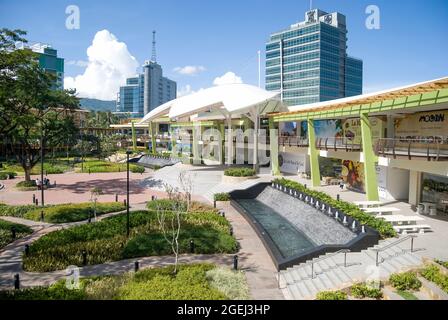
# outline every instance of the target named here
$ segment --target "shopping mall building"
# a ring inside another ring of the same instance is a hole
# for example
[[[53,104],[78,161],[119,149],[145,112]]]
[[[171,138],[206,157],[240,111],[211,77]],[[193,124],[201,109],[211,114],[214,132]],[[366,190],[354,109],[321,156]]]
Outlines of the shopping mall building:
[[[236,129],[254,129],[253,139],[243,139],[247,163],[258,163],[261,154],[266,153],[270,158],[269,165],[274,175],[307,175],[314,186],[337,182],[342,179],[346,188],[365,193],[368,200],[395,200],[406,201],[416,206],[422,203],[433,214],[448,214],[448,77],[383,91],[323,102],[287,107],[283,105],[278,93],[264,90],[249,85],[239,84],[214,87],[170,101],[153,110],[138,122],[114,128],[119,131],[128,130],[135,147],[139,142],[151,151],[171,150],[175,155],[182,154],[189,156],[194,164],[207,163],[207,156],[197,150],[211,143],[217,144],[222,155],[217,161],[230,165],[235,164],[240,153],[234,143]],[[207,128],[221,133],[218,140],[203,136]],[[187,143],[179,137],[180,127],[192,137]],[[259,143],[262,136],[266,132],[267,144]]]

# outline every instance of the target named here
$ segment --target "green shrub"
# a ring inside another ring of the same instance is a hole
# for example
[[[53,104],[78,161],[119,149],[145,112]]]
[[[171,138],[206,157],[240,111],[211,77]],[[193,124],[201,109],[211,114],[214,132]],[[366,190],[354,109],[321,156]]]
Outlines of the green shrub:
[[[297,182],[282,178],[280,179],[275,179],[271,182],[290,188],[299,192],[303,192],[343,212],[349,216],[357,220],[361,224],[368,226],[378,231],[381,237],[384,238],[395,237],[397,234],[392,225],[388,222],[377,218],[363,211],[355,205],[344,201],[338,201],[326,193],[312,190],[306,188],[301,184]]]
[[[228,268],[221,267],[217,267],[206,272],[206,277],[211,287],[215,288],[226,295],[229,299],[234,300],[244,300],[249,299],[249,291],[244,273],[240,271],[235,271]]]
[[[16,172],[8,171],[4,171],[0,172],[0,180],[12,179],[16,177],[17,176]]]
[[[39,221],[41,217],[41,211],[44,211],[44,221],[52,223],[65,223],[85,220],[94,215],[94,204],[90,203],[64,204],[56,205],[42,209],[38,208],[27,212],[24,216],[27,219]],[[96,212],[97,216],[108,213],[120,211],[125,209],[124,203],[119,202],[111,202],[107,203],[96,203]]]
[[[401,291],[410,290],[419,290],[422,284],[418,279],[416,274],[412,272],[405,272],[401,273],[395,273],[390,276],[389,280],[392,286],[398,290],[403,290]]]
[[[0,300],[80,300],[84,299],[86,295],[83,289],[75,290],[70,289],[66,288],[65,284],[65,280],[61,280],[48,287],[38,287],[22,289],[18,290],[0,291]]]
[[[104,219],[98,222],[76,226],[66,229],[55,231],[45,235],[31,244],[29,255],[23,257],[24,269],[28,271],[45,272],[63,269],[70,265],[82,265],[82,251],[87,250],[87,264],[91,265],[131,258],[144,256],[172,254],[171,247],[165,239],[160,227],[156,211],[137,211],[130,214],[130,236],[126,237],[126,214],[121,214]],[[237,251],[237,241],[230,233],[230,224],[225,218],[213,212],[191,212],[181,215],[181,228],[179,238],[179,253],[189,253],[190,247],[190,239],[195,241],[195,253],[211,254],[216,253],[233,253]],[[167,212],[167,220],[172,213]]]
[[[218,193],[214,194],[214,200],[217,201],[228,201],[230,200],[230,196],[229,193]]]
[[[318,293],[316,297],[317,300],[347,300],[347,295],[345,292],[341,291],[322,291]]]
[[[130,165],[130,171],[133,173],[143,173],[145,172],[145,168],[143,166],[137,165]]]
[[[381,290],[382,289],[370,287],[366,284],[364,283],[359,283],[354,285],[353,285],[350,290],[351,294],[352,295],[357,298],[361,299],[366,298],[380,299],[384,296]]]
[[[431,264],[430,264],[420,271],[420,274],[426,279],[434,283],[440,287],[443,290],[448,293],[448,275],[443,274],[438,266]]]
[[[22,181],[16,184],[16,187],[20,190],[26,191],[27,190],[37,190],[36,182],[33,180],[29,181]]]
[[[433,260],[440,265],[448,269],[448,261],[444,261],[437,259]]]
[[[255,170],[251,168],[231,168],[225,170],[224,173],[225,176],[242,177],[246,177],[255,176],[256,174]]]
[[[24,218],[25,214],[30,211],[36,209],[36,205],[8,205],[0,203],[0,216],[9,216],[21,218]]]
[[[0,219],[0,249],[4,248],[7,245],[15,240],[19,239],[33,232],[32,229],[27,226],[20,224],[13,223]],[[16,238],[12,240],[12,228],[15,228],[16,232]]]

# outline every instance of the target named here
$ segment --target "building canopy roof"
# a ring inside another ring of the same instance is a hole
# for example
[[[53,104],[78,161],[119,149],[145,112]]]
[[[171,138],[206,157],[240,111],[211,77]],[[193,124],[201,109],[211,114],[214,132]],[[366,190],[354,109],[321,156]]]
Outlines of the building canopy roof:
[[[196,115],[207,112],[220,113],[223,117],[226,115],[239,115],[247,113],[251,108],[257,108],[257,113],[262,114],[286,110],[279,98],[279,92],[271,91],[267,91],[251,85],[245,84],[228,84],[208,88],[189,95],[172,100],[158,107],[147,114],[139,123],[146,123],[152,121],[162,116],[168,115],[170,119],[175,120]]]

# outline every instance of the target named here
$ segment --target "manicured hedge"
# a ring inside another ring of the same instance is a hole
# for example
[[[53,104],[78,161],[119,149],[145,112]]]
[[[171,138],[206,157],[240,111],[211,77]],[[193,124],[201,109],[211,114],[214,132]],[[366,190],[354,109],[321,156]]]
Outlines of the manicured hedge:
[[[180,264],[177,274],[173,274],[173,266],[151,268],[139,271],[135,273],[131,272],[120,275],[82,278],[79,289],[72,290],[66,289],[65,280],[59,281],[51,286],[17,290],[0,291],[0,300],[212,300],[235,299],[245,299],[248,289],[242,273],[229,270],[225,271],[210,264],[194,264],[184,265]],[[226,283],[222,284],[217,279],[216,274],[225,274]],[[237,284],[237,291],[225,287],[229,284]]]
[[[382,239],[397,236],[397,234],[390,223],[366,213],[355,205],[341,200],[339,202],[326,193],[312,190],[309,189],[297,182],[282,178],[280,179],[274,179],[273,182],[274,183],[290,188],[299,192],[307,193],[309,195],[343,212],[349,216],[357,220],[361,224],[368,226],[378,231]]]
[[[0,219],[0,250],[8,244],[29,234],[33,232],[31,228],[27,226],[21,224],[11,223],[11,222]],[[12,237],[12,228],[15,228],[16,232],[16,237],[14,240]]]
[[[16,184],[16,186],[19,190],[26,191],[33,190],[37,190],[37,186],[35,181],[33,180],[29,180],[31,181],[21,181]]]
[[[230,196],[229,193],[218,193],[214,194],[214,200],[217,201],[228,201],[230,200]]]
[[[255,176],[256,174],[255,170],[250,168],[231,168],[225,170],[224,173],[225,176],[242,177],[246,177]]]
[[[65,223],[85,220],[94,215],[94,205],[90,202],[85,203],[71,204],[63,204],[51,206],[44,208],[36,208],[27,212],[24,216],[24,218],[36,221],[41,220],[41,212],[44,211],[44,221],[52,223]],[[103,214],[125,210],[126,208],[122,202],[116,202],[100,203],[99,201],[96,205],[96,215],[98,216]]]
[[[0,174],[0,180],[12,179],[16,177],[17,175],[17,173],[16,172],[8,171],[1,171]]]
[[[33,243],[30,247],[30,254],[23,257],[24,270],[43,272],[63,269],[70,265],[82,265],[82,251],[87,250],[87,264],[97,264],[135,257],[172,254],[171,248],[165,239],[158,223],[157,214],[153,211],[137,211],[130,214],[130,236],[126,238],[126,214],[122,214],[94,223],[81,225],[49,233]],[[179,241],[180,253],[190,253],[190,240],[194,240],[196,253],[210,254],[215,253],[234,253],[237,249],[237,243],[235,239],[230,233],[230,224],[225,218],[213,212],[190,212],[182,215]],[[167,212],[168,218],[171,213]]]

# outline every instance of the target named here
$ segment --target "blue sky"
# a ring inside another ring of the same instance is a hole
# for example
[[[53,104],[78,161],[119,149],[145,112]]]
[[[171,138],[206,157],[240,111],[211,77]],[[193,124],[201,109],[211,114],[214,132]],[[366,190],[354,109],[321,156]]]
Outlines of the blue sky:
[[[86,51],[98,31],[106,29],[127,45],[127,49],[141,65],[151,54],[151,33],[153,29],[157,30],[157,61],[163,66],[165,75],[177,81],[179,90],[188,85],[194,90],[211,86],[215,78],[229,71],[233,72],[246,83],[258,84],[257,50],[262,50],[263,57],[265,43],[270,33],[277,31],[304,19],[304,12],[309,9],[309,0],[245,0],[207,1],[203,0],[177,1],[172,0],[156,1],[110,1],[0,0],[0,27],[20,28],[28,31],[28,38],[32,41],[50,43],[66,61],[65,75],[73,77],[84,73],[85,67],[67,63],[69,61],[87,61]],[[329,12],[338,11],[347,16],[348,34],[348,54],[364,59],[364,91],[371,91],[431,79],[448,75],[447,43],[448,17],[448,0],[409,1],[389,0],[313,0],[313,7]],[[65,25],[65,8],[73,3],[81,9],[80,30],[66,30]],[[372,3],[380,8],[381,30],[368,30],[365,26],[366,15],[365,10]],[[204,70],[194,75],[181,75],[174,71],[175,67],[202,66]]]

